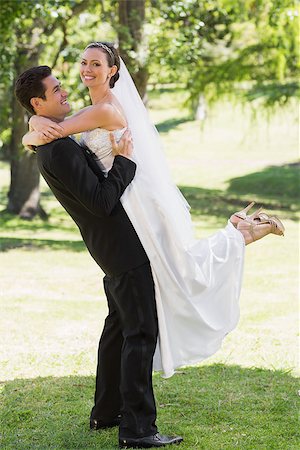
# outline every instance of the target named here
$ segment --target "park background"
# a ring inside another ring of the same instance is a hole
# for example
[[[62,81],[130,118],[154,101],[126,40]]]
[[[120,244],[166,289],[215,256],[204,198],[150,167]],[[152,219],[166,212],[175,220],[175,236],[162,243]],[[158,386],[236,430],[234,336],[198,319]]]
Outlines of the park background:
[[[299,161],[298,148],[299,2],[282,0],[131,1],[65,0],[1,0],[0,31],[2,44],[0,90],[1,111],[0,150],[0,253],[1,260],[0,373],[0,448],[7,449],[107,450],[116,448],[117,430],[89,433],[88,420],[92,402],[98,340],[106,313],[106,303],[101,281],[102,274],[85,249],[75,226],[38,175],[34,154],[24,151],[20,143],[29,118],[13,97],[14,79],[29,66],[49,64],[67,89],[74,111],[90,102],[78,76],[78,59],[84,46],[95,39],[116,42],[160,133],[174,179],[189,202],[197,236],[205,237],[224,226],[230,214],[254,200],[272,214],[278,214],[286,226],[286,237],[271,236],[246,248],[245,276],[241,297],[241,319],[237,328],[226,338],[220,351],[197,367],[181,369],[171,380],[154,375],[159,425],[162,432],[176,432],[184,436],[183,450],[256,449],[299,449],[298,418],[299,387],[297,378],[298,276]]]

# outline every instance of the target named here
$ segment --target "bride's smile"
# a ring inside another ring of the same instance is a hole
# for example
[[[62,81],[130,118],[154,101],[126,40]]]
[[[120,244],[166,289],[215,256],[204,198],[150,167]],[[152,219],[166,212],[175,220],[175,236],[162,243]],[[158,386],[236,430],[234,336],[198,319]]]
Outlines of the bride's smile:
[[[102,86],[109,85],[110,78],[114,75],[115,71],[114,67],[109,67],[105,53],[94,48],[90,48],[84,51],[80,64],[80,76],[82,81],[85,86],[90,87]]]

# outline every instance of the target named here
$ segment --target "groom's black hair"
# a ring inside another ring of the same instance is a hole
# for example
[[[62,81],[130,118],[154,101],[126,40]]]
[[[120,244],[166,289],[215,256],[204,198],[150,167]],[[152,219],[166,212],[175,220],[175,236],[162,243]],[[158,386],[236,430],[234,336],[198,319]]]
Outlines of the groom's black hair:
[[[23,72],[17,79],[15,85],[15,94],[18,100],[23,107],[31,114],[35,114],[34,109],[29,101],[34,97],[38,97],[46,100],[45,91],[45,87],[43,83],[43,79],[51,75],[51,68],[47,66],[36,66],[38,67],[33,67]]]

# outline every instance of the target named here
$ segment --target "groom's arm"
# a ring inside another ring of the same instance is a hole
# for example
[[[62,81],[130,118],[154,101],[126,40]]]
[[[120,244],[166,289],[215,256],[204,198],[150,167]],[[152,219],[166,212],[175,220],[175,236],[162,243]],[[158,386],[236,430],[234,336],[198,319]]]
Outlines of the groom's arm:
[[[51,154],[46,167],[40,162],[46,173],[57,180],[63,189],[67,191],[69,196],[73,197],[92,213],[97,216],[105,216],[110,215],[112,211],[119,201],[123,193],[134,177],[136,169],[135,163],[126,157],[119,155],[116,156],[111,170],[109,172],[107,178],[98,177],[91,169],[81,149],[72,141],[68,139],[63,139],[56,142],[51,150]],[[42,147],[38,151],[43,162],[43,156],[40,152],[44,151]]]

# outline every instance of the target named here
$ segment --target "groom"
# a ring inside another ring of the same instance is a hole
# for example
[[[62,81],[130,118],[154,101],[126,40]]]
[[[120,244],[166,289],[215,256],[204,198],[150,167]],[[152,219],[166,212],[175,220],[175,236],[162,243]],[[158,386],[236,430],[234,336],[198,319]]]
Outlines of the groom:
[[[136,166],[131,159],[132,147],[130,134],[127,130],[119,144],[113,143],[115,156],[114,163],[106,178],[88,153],[70,138],[59,139],[47,144],[37,147],[37,160],[40,171],[54,194],[58,200],[74,220],[91,255],[104,272],[104,287],[107,298],[109,311],[99,343],[95,398],[95,403],[91,413],[90,428],[96,430],[119,425],[119,444],[121,448],[141,448],[158,447],[181,442],[182,438],[165,436],[158,433],[155,423],[156,417],[156,410],[152,384],[152,363],[157,340],[158,328],[153,279],[148,258],[138,237],[120,201],[122,194],[134,178]],[[19,101],[30,113],[48,117],[57,122],[62,121],[70,111],[66,92],[60,87],[60,83],[51,73],[51,69],[46,66],[32,67],[20,75],[16,82],[16,95]]]

